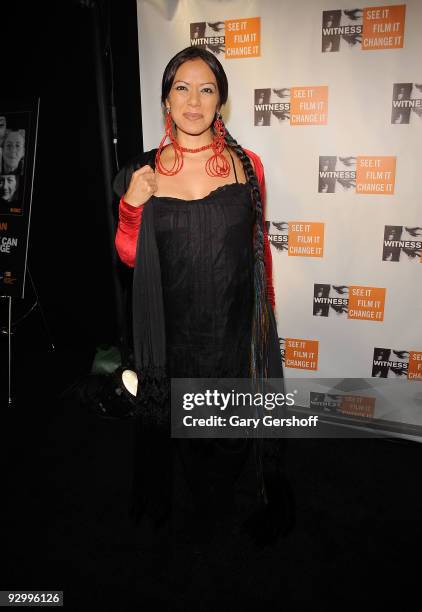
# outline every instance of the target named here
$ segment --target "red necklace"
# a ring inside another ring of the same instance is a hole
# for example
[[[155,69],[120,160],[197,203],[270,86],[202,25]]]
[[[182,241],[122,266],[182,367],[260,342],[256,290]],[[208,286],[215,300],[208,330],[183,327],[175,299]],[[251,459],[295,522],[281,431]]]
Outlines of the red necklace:
[[[179,145],[180,150],[183,152],[195,153],[206,150],[212,148],[213,144],[212,142],[207,145],[194,149],[188,148],[183,147]]]
[[[162,174],[168,176],[173,176],[179,172],[183,167],[183,152],[195,153],[209,149],[212,149],[213,153],[206,163],[205,166],[206,173],[210,176],[224,178],[228,177],[230,173],[230,166],[223,152],[226,146],[225,138],[226,132],[224,125],[220,117],[214,121],[213,127],[215,133],[212,142],[207,145],[194,149],[184,148],[179,145],[173,135],[172,120],[169,111],[166,115],[166,124],[165,133],[158,148],[155,159],[156,169]],[[161,162],[161,153],[165,147],[164,143],[168,137],[174,149],[174,159],[171,168],[165,168]]]

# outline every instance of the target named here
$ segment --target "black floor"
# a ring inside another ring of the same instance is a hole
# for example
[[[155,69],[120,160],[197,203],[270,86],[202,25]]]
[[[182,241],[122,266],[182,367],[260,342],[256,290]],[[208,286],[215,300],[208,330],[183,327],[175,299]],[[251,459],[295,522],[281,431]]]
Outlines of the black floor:
[[[385,440],[290,440],[287,447],[286,470],[294,493],[296,509],[295,527],[270,548],[259,549],[247,535],[237,532],[221,512],[187,525],[183,507],[177,508],[172,521],[156,531],[146,518],[137,525],[127,515],[133,476],[134,422],[103,419],[79,400],[80,387],[90,368],[93,352],[86,348],[60,349],[54,354],[36,347],[15,359],[14,406],[2,401],[2,468],[1,525],[3,566],[0,589],[64,590],[65,608],[72,610],[112,610],[155,609],[161,602],[167,610],[231,610],[255,608],[261,603],[269,610],[293,609],[295,603],[330,605],[350,602],[408,602],[419,582],[419,552],[422,539],[422,498],[419,485],[422,447],[417,444]],[[4,371],[2,367],[2,400],[6,400]]]

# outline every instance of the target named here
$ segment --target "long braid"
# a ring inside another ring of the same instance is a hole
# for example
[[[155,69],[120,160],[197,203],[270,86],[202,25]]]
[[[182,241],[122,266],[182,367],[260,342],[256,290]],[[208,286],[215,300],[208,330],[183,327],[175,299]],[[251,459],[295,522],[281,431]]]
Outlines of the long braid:
[[[247,181],[251,185],[255,212],[254,243],[254,309],[252,327],[251,360],[250,373],[253,380],[268,378],[268,352],[269,318],[264,257],[264,235],[263,208],[258,181],[250,160],[244,150],[230,134],[226,131],[225,141],[234,151],[242,163]]]

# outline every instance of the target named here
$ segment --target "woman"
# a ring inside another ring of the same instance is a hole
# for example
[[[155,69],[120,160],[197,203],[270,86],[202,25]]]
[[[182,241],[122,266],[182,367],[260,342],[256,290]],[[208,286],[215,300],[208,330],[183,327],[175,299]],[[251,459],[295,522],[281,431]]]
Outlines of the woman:
[[[220,113],[228,94],[227,78],[219,61],[209,51],[191,46],[178,53],[167,65],[162,79],[162,102],[165,113],[166,133],[158,149],[147,152],[122,169],[115,181],[115,190],[121,198],[116,246],[122,261],[135,268],[133,291],[134,348],[136,372],[139,383],[138,395],[149,397],[141,417],[166,424],[165,377],[232,378],[283,376],[273,311],[274,297],[271,275],[271,255],[265,228],[263,207],[265,196],[264,172],[259,157],[238,145],[224,127]],[[215,483],[224,480],[221,491],[229,492],[253,444],[244,440],[183,440],[177,444],[186,475],[201,510],[205,510]],[[143,489],[149,473],[149,490],[156,484],[163,491],[162,481],[169,473],[166,453],[154,453],[162,468],[162,472],[151,477],[151,436],[145,436],[138,445],[137,468],[146,472],[142,474]],[[262,480],[256,483],[262,493]],[[168,137],[171,144],[163,146]],[[225,493],[219,497],[225,503]],[[157,516],[157,506],[151,511]]]

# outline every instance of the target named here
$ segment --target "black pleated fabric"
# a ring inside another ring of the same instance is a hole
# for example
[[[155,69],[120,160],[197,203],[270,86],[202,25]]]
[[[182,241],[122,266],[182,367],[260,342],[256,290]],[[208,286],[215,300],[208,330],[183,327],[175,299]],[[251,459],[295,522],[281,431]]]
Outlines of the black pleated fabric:
[[[201,200],[185,201],[174,198],[153,198],[155,230],[160,262],[164,306],[165,330],[167,349],[167,370],[170,377],[248,377],[249,371],[253,298],[253,259],[252,238],[254,215],[249,185],[235,183],[218,188]]]
[[[144,206],[141,228],[138,239],[136,263],[133,280],[133,331],[135,364],[138,377],[138,397],[144,405],[143,410],[145,417],[152,401],[162,407],[168,399],[169,386],[166,368],[166,343],[161,270],[154,226],[154,204],[151,199]],[[162,419],[162,409],[155,408],[156,417]]]
[[[167,434],[169,426],[169,401],[160,401],[156,392],[162,385],[162,374],[164,365],[168,377],[199,378],[241,378],[249,375],[253,302],[253,234],[254,212],[249,185],[236,183],[218,188],[202,199],[190,201],[167,197],[152,197],[144,208],[141,230],[138,243],[134,282],[134,335],[136,363],[141,395],[146,392],[147,400],[137,422],[134,492],[132,511],[137,519],[145,511],[156,522],[165,517],[172,506],[173,482],[179,476],[171,474],[176,465],[183,466],[183,477],[202,513],[209,502],[211,490],[221,499],[213,487],[221,485],[225,505],[228,489],[233,492],[235,480],[251,449],[251,445],[238,441],[240,452],[226,452],[226,447],[231,441],[205,440],[169,440]],[[219,464],[218,474],[213,473]],[[165,340],[165,365],[163,350]]]

